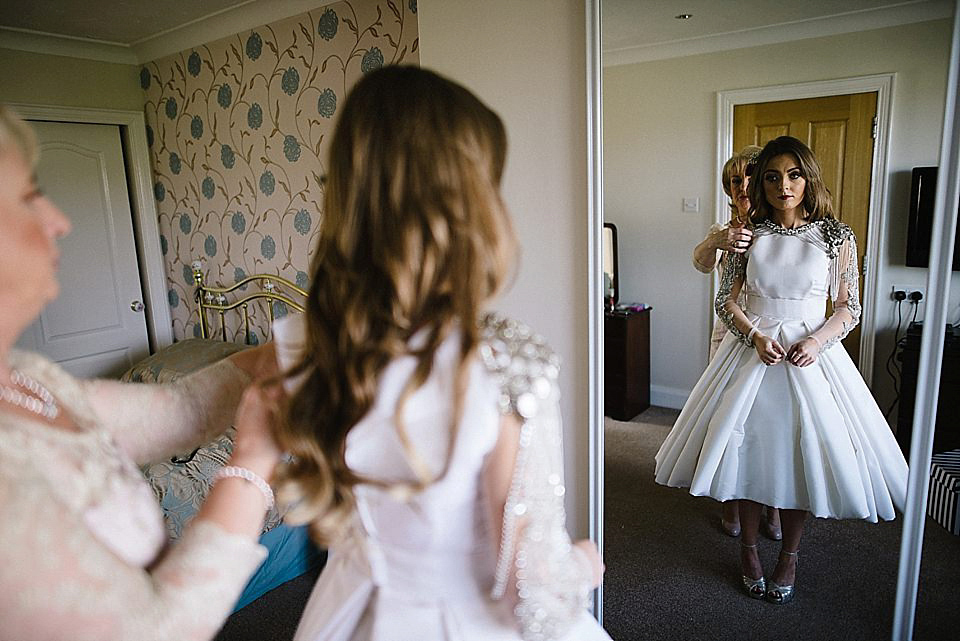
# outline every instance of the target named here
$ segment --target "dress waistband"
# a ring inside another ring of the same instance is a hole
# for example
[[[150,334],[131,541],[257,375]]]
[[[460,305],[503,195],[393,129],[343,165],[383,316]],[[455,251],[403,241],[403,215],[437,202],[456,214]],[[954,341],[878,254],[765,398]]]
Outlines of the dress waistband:
[[[799,299],[789,299],[765,297],[747,294],[745,303],[747,311],[762,317],[766,317],[787,320],[823,319],[826,311],[826,298]]]

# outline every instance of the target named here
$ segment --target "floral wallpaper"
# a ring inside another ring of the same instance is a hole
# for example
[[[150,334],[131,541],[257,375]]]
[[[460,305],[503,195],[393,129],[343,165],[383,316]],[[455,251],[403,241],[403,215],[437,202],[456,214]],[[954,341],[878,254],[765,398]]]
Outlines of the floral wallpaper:
[[[306,288],[309,262],[322,215],[326,143],[332,132],[338,108],[352,84],[364,73],[392,63],[416,64],[419,60],[416,0],[353,0],[330,3],[311,11],[144,64],[140,72],[159,221],[161,247],[167,268],[168,294],[175,340],[199,335],[198,313],[193,297],[192,263],[200,261],[207,284],[230,285],[251,274],[277,274]],[[256,343],[265,338],[269,320],[265,309],[251,309]],[[227,322],[229,333],[242,341],[240,321]]]

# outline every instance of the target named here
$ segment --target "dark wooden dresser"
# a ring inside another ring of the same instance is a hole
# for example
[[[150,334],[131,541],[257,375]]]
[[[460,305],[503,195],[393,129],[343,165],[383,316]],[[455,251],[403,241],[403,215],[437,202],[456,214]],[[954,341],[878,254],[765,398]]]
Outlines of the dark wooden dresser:
[[[604,414],[618,420],[630,420],[650,406],[650,309],[636,312],[606,312],[604,325]]]

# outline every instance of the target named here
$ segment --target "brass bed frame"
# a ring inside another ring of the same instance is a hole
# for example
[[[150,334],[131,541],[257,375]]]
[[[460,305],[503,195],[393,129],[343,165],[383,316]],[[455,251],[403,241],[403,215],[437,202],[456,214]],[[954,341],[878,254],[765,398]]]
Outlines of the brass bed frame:
[[[299,312],[303,312],[305,308],[307,291],[279,275],[259,274],[251,275],[227,287],[206,286],[200,264],[195,262],[192,266],[194,282],[196,286],[195,299],[198,305],[201,338],[211,338],[211,328],[207,316],[208,312],[216,313],[219,320],[219,327],[216,331],[224,342],[228,342],[225,313],[239,308],[243,317],[244,342],[251,345],[250,318],[250,304],[255,301],[266,300],[271,329],[275,319],[274,302],[279,302]],[[229,303],[229,295],[251,283],[260,289]]]

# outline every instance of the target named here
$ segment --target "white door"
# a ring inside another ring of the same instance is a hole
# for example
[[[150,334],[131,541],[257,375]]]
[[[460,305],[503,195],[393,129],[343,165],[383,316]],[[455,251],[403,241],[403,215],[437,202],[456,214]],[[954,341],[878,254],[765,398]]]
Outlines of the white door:
[[[119,126],[74,123],[32,122],[40,143],[41,154],[37,174],[39,187],[71,218],[72,233],[59,241],[61,252],[59,275],[61,289],[59,297],[47,307],[19,341],[21,347],[44,354],[78,377],[115,377],[149,353],[149,346]]]

